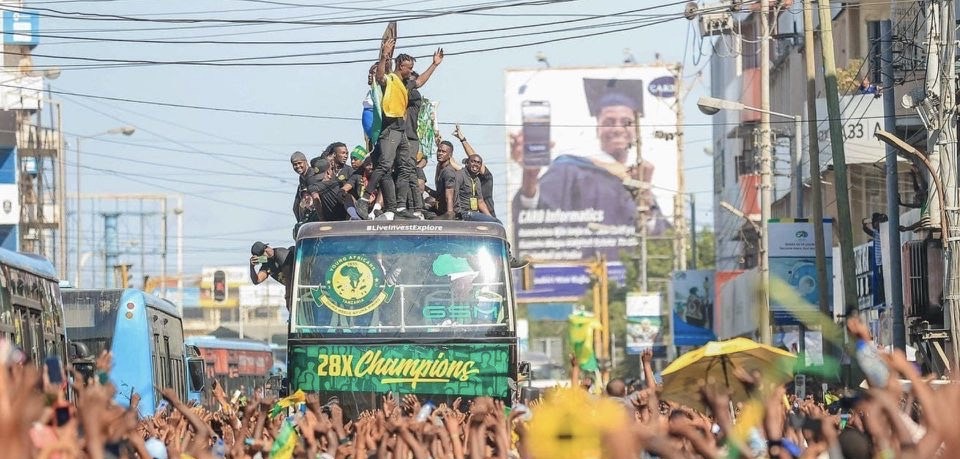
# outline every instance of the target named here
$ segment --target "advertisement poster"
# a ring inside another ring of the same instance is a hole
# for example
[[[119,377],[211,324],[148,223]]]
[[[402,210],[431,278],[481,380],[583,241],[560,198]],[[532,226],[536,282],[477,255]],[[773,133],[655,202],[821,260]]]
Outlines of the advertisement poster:
[[[433,345],[404,344],[400,345],[306,345],[294,347],[288,357],[292,390],[300,389],[306,392],[329,391],[368,392],[403,394],[442,394],[458,396],[485,396],[505,398],[509,395],[508,379],[511,362],[511,347],[505,344]]]
[[[775,299],[776,295],[771,295],[770,302],[774,325],[794,325],[806,320],[805,316],[818,314],[819,290],[823,288],[827,289],[828,297],[833,295],[833,290],[829,282],[832,277],[832,250],[826,250],[826,261],[828,285],[817,285],[816,254],[813,230],[813,223],[805,219],[771,219],[769,223],[769,266],[771,279],[778,278],[794,289],[805,302],[805,307],[793,310]],[[826,219],[823,223],[824,239],[832,244],[832,220]],[[828,304],[832,304],[831,297]]]
[[[665,351],[666,339],[669,329],[669,323],[664,320],[661,307],[661,299],[659,294],[650,294],[628,293],[626,308],[627,321],[626,328],[626,353],[632,355],[638,355],[646,349],[653,349],[655,355],[662,355]]]
[[[676,271],[671,274],[670,302],[672,310],[674,329],[674,345],[698,346],[716,338],[712,328],[713,324],[713,318],[715,290],[715,276],[713,270],[690,270],[686,271]]]
[[[630,66],[602,68],[561,68],[508,70],[505,75],[505,123],[507,127],[507,195],[511,205],[508,222],[517,256],[550,261],[587,259],[602,254],[610,261],[619,261],[623,253],[636,251],[637,193],[645,207],[649,208],[649,235],[661,235],[671,228],[674,193],[677,187],[676,148],[675,78],[670,67]],[[642,151],[638,162],[637,145]]]

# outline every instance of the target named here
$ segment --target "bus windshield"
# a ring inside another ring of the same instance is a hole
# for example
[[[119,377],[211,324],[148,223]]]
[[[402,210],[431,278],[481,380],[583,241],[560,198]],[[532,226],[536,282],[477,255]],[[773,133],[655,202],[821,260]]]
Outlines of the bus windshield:
[[[292,331],[303,333],[342,334],[346,337],[358,335],[420,337],[502,337],[511,335],[513,320],[508,316],[512,310],[506,277],[508,273],[506,243],[501,239],[490,237],[422,234],[385,237],[361,234],[302,239],[298,248]]]

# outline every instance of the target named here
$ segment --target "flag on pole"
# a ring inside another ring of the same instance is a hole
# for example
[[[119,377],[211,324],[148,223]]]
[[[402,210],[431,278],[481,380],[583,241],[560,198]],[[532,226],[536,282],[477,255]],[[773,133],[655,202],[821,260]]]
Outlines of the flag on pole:
[[[594,331],[602,328],[601,324],[592,314],[582,311],[576,311],[568,317],[568,330],[569,340],[573,349],[576,360],[581,369],[585,371],[595,371],[599,370],[594,349]]]

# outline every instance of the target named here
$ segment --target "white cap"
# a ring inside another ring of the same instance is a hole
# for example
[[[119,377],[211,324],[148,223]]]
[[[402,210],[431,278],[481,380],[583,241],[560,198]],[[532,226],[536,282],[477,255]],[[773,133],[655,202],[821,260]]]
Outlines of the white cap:
[[[145,440],[145,448],[152,459],[168,459],[167,449],[164,442],[154,437]]]

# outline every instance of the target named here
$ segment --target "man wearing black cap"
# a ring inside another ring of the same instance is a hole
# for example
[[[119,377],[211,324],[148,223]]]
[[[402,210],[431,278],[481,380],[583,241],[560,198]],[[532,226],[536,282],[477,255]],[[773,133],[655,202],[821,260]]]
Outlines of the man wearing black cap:
[[[294,256],[294,247],[286,248],[273,248],[260,241],[256,241],[251,248],[250,269],[250,279],[253,284],[257,285],[265,281],[269,275],[285,287],[285,302],[289,312],[291,305]],[[256,265],[260,266],[258,270]]]
[[[583,83],[589,111],[597,122],[596,133],[602,154],[598,158],[575,155],[561,155],[553,159],[547,171],[540,176],[541,167],[524,167],[520,191],[515,195],[512,205],[515,218],[523,209],[540,209],[570,211],[595,210],[603,212],[603,225],[635,227],[636,203],[627,186],[639,180],[649,183],[653,165],[645,162],[639,169],[626,164],[630,150],[636,146],[636,122],[643,112],[643,82],[639,80],[597,79],[584,78]],[[522,164],[524,146],[522,134],[515,134],[511,140],[512,157]],[[649,202],[655,219],[659,212],[650,194]],[[608,256],[618,257],[617,248],[605,249]],[[660,227],[659,221],[653,227]],[[520,224],[514,224],[518,231]]]

